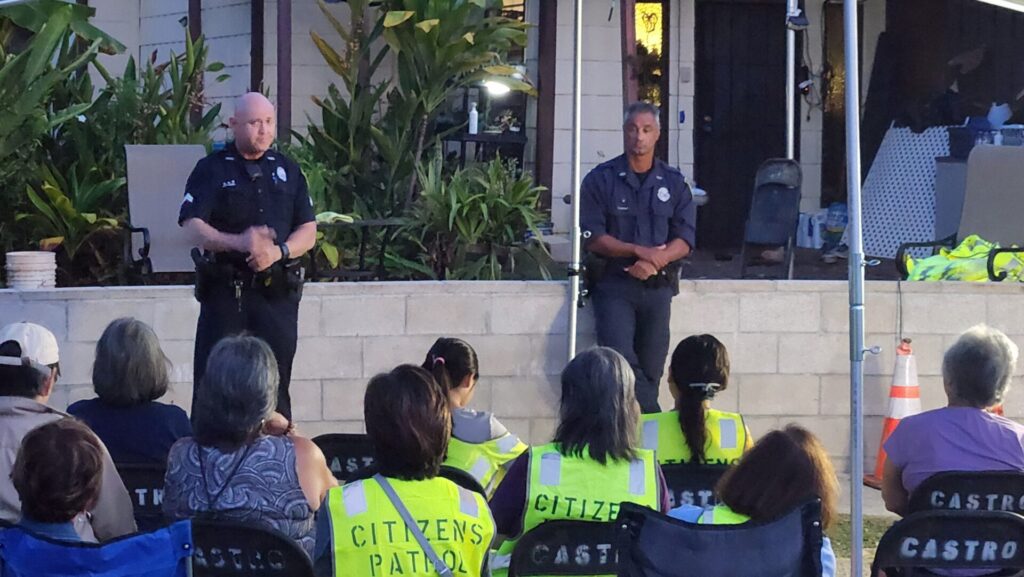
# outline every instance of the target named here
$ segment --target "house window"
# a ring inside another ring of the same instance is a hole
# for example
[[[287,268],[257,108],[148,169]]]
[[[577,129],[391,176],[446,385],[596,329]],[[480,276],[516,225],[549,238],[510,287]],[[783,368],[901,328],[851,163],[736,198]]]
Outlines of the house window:
[[[635,5],[636,60],[634,69],[636,77],[637,95],[640,100],[647,101],[659,107],[662,126],[668,126],[669,101],[668,56],[669,41],[668,32],[668,16],[669,12],[666,0],[638,0]],[[667,161],[668,143],[668,131],[664,129],[656,148],[656,156]]]

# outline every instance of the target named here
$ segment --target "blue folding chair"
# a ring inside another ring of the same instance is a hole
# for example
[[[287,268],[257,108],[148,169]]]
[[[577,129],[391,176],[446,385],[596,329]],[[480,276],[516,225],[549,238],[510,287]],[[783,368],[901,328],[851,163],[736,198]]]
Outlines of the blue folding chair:
[[[150,577],[188,577],[193,550],[190,521],[182,521],[150,533],[137,533],[99,544],[58,541],[35,535],[16,526],[0,530],[0,577],[136,577],[143,575]]]
[[[908,508],[910,513],[929,510],[964,510],[1003,511],[1024,514],[1024,473],[1016,471],[997,471],[967,472],[954,471],[939,473],[928,477],[916,488],[911,496]]]
[[[686,463],[674,463],[661,466],[670,498],[672,508],[684,505],[693,505],[704,508],[712,507],[718,503],[715,495],[715,487],[718,481],[730,466],[724,465],[713,465]]]
[[[637,505],[624,503],[616,520],[619,548],[619,576],[624,577],[681,577],[704,576],[727,577],[818,577],[822,574],[821,559],[822,534],[820,501],[816,499],[771,522],[730,525],[704,525],[685,522]]]
[[[871,576],[878,576],[883,569],[888,576],[912,577],[918,575],[950,574],[950,570],[975,570],[971,574],[1017,575],[1017,571],[1024,570],[1024,517],[1015,513],[1000,511],[966,511],[932,510],[908,515],[888,529],[879,542],[871,570]]]

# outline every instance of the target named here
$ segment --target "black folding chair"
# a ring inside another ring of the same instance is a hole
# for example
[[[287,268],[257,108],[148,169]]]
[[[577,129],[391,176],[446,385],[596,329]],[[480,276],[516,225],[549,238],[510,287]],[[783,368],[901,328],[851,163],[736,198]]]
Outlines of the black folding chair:
[[[1013,575],[1024,568],[1024,517],[1008,512],[932,510],[911,514],[890,527],[879,541],[870,575],[877,576],[882,569],[890,576],[934,575],[934,570],[969,569],[1001,575]]]
[[[802,173],[800,166],[796,161],[787,159],[769,159],[764,162],[757,171],[750,209],[745,227],[744,241],[741,253],[741,278],[745,278],[748,264],[747,244],[755,244],[764,247],[785,247],[782,264],[786,269],[786,278],[793,279],[793,270],[795,238],[798,224],[801,197]]]
[[[669,492],[672,508],[682,505],[693,505],[706,508],[716,505],[715,488],[718,481],[729,467],[725,465],[702,465],[687,463],[681,464],[666,464],[661,466]]]
[[[166,467],[162,465],[150,464],[115,464],[118,472],[132,499],[135,519],[140,532],[152,531],[168,524],[163,514],[162,503]]]
[[[375,461],[373,445],[368,436],[364,434],[331,433],[320,435],[312,439],[324,454],[329,467],[336,478],[343,483],[354,479],[357,472],[373,465]]]
[[[928,478],[912,493],[908,509],[912,513],[929,510],[961,510],[1006,511],[1024,515],[1024,473],[1013,471],[957,472],[939,473]]]
[[[570,576],[615,575],[618,570],[617,551],[615,545],[615,525],[611,523],[561,520],[546,522],[525,533],[517,543],[513,551],[508,577],[549,575],[554,576]]]
[[[821,551],[822,537],[820,501],[814,500],[773,521],[762,523],[747,523],[736,525],[704,525],[684,522],[652,510],[629,503],[623,504],[616,522],[619,551],[619,575],[623,577],[681,577],[702,576],[729,577],[821,577]]]
[[[447,479],[467,490],[475,492],[487,497],[485,490],[475,478],[469,473],[461,469],[443,464],[440,469],[439,476]]]
[[[283,533],[269,528],[233,522],[208,519],[193,519],[192,524],[194,550],[192,567],[194,577],[274,577],[314,577],[313,568],[309,556],[295,541]]]

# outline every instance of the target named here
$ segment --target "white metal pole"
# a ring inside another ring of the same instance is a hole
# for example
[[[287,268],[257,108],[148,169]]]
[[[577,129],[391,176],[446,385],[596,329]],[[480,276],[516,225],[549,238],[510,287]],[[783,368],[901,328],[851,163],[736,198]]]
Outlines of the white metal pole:
[[[796,52],[797,38],[797,32],[788,25],[790,17],[795,16],[799,9],[797,0],[787,0],[786,43],[787,48],[786,77],[786,88],[785,92],[786,102],[786,158],[795,160],[796,95],[796,64],[797,56]]]
[[[571,199],[572,227],[571,231],[572,255],[569,270],[569,289],[570,293],[568,335],[568,356],[570,361],[575,355],[577,344],[577,331],[580,290],[581,247],[580,211],[581,163],[580,155],[581,147],[581,113],[583,33],[583,0],[574,0],[574,54],[573,87],[573,128],[572,151],[572,195]]]
[[[851,502],[851,576],[862,576],[863,554],[863,517],[862,486],[864,470],[863,427],[863,363],[865,354],[864,333],[864,269],[865,265],[862,230],[861,193],[860,96],[860,71],[858,37],[858,0],[845,0],[844,17],[846,84],[846,129],[849,238],[850,359],[851,367],[850,395],[851,401],[851,468],[850,480]]]

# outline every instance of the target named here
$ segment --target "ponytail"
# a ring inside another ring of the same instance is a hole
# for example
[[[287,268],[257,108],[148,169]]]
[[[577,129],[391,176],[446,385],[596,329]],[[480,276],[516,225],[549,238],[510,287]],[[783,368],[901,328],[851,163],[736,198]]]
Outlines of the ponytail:
[[[456,389],[467,376],[478,376],[479,372],[477,355],[474,349],[466,342],[460,339],[443,337],[436,340],[428,352],[422,365],[435,379],[446,393]]]
[[[705,463],[705,449],[708,438],[705,421],[706,417],[704,401],[713,398],[715,393],[727,388],[729,372],[729,360],[726,348],[720,341],[711,335],[703,334],[688,337],[678,344],[672,355],[669,372],[678,391],[675,408],[679,415],[680,426],[688,447],[691,451],[691,462],[701,464]]]

